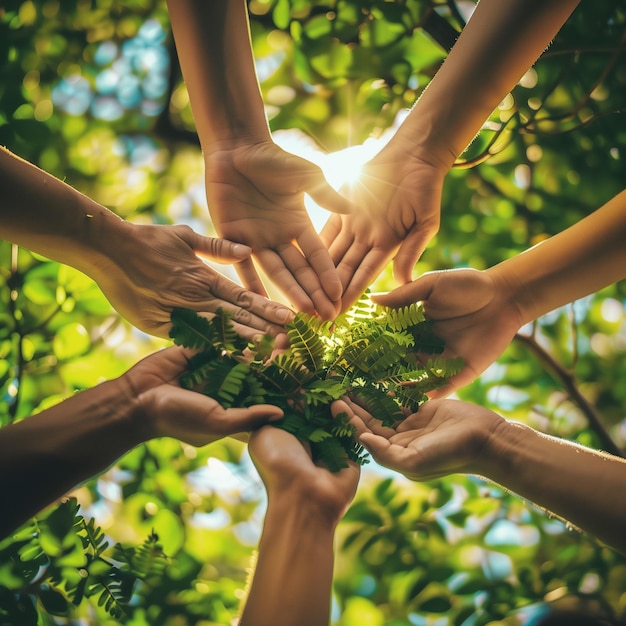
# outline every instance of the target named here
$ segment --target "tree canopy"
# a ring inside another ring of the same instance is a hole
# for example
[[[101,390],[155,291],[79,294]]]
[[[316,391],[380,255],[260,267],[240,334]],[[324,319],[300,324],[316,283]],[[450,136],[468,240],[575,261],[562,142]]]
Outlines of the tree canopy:
[[[237,614],[262,517],[265,494],[240,442],[223,440],[200,450],[167,438],[141,446],[0,544],[0,622],[19,626],[56,624],[201,625],[231,623]],[[8,0],[0,10],[0,144],[84,192],[128,220],[152,223],[186,223],[205,235],[214,233],[206,206],[201,155],[171,36],[166,5],[160,0]],[[332,618],[338,626],[522,624],[550,603],[574,594],[596,601],[607,614],[626,619],[626,559],[492,484],[470,477],[454,476],[420,485],[375,467],[365,473],[356,499],[339,528]],[[626,2],[582,2],[555,40],[494,113],[445,181],[440,230],[417,265],[416,272],[457,267],[487,268],[570,226],[614,196],[626,182],[625,47]],[[463,26],[471,2],[448,0],[249,0],[254,49],[271,129],[295,150],[304,145],[311,154],[338,151],[383,135],[427,86]],[[165,344],[134,329],[116,315],[96,285],[80,273],[0,240],[0,426],[29,415],[122,372],[142,356]],[[524,329],[499,361],[458,395],[543,431],[600,449],[626,450],[626,283],[622,282],[546,316]],[[390,272],[375,283],[380,290],[394,287]]]

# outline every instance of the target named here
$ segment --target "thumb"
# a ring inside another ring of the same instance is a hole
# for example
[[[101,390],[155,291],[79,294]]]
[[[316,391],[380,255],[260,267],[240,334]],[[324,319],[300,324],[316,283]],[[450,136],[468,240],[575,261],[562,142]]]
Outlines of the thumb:
[[[405,284],[394,290],[385,294],[372,294],[371,299],[378,304],[393,308],[397,308],[409,305],[419,301],[427,301],[431,294],[436,280],[436,274],[431,273],[427,273],[415,280]]]
[[[226,428],[224,429],[230,434],[248,431],[255,430],[268,423],[281,419],[284,415],[282,409],[272,405],[260,404],[245,408],[233,408],[225,409],[221,417]]]
[[[201,235],[190,229],[186,229],[178,233],[181,237],[195,252],[219,262],[238,262],[249,258],[252,252],[251,248],[246,245],[221,238],[207,237]]]
[[[317,204],[328,211],[339,214],[350,214],[354,212],[352,203],[346,198],[336,191],[327,181],[321,169],[316,166],[311,166],[314,168],[306,172],[305,177],[305,190]]]
[[[402,284],[412,281],[412,272],[417,261],[423,252],[428,242],[429,237],[428,233],[416,227],[415,227],[402,242],[394,259],[393,268],[394,277],[396,281]]]

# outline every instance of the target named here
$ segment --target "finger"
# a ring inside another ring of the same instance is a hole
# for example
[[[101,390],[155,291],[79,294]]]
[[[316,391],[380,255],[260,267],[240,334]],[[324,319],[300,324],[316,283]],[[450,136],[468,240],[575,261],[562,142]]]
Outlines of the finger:
[[[293,320],[294,314],[288,307],[247,290],[234,283],[224,276],[216,272],[211,276],[213,284],[212,291],[213,297],[198,304],[197,311],[215,312],[220,308],[229,313],[235,322],[255,329],[259,331],[275,334],[284,330],[283,326]]]
[[[394,290],[385,294],[373,294],[371,299],[375,302],[384,306],[395,308],[406,306],[419,301],[427,301],[431,294],[435,283],[437,274],[431,273],[427,273],[413,281],[405,284]]]
[[[315,310],[314,303],[300,286],[297,280],[286,266],[281,256],[274,251],[269,249],[264,249],[257,254],[258,259],[266,274],[271,277],[273,282],[281,291],[296,310],[313,314]],[[301,253],[293,246],[292,246],[297,253],[302,258]]]
[[[309,264],[317,275],[322,288],[328,297],[332,302],[336,302],[341,298],[343,287],[334,264],[328,251],[319,236],[312,227],[306,229],[297,239],[298,245]]]
[[[219,432],[224,435],[228,435],[257,429],[269,422],[271,422],[281,419],[284,415],[283,411],[278,407],[271,405],[264,405],[260,404],[245,408],[233,408],[225,409],[219,405],[211,414],[211,419],[219,423]]]
[[[257,272],[251,259],[246,259],[248,260],[241,261],[234,265],[235,270],[239,276],[244,286],[251,291],[267,298],[268,296],[267,292],[259,275]]]
[[[348,305],[356,301],[366,288],[376,279],[387,263],[390,254],[387,251],[374,249],[367,253],[359,266],[354,273],[344,292],[342,304],[344,308]],[[337,268],[340,273],[342,268]]]
[[[317,171],[308,173],[308,181],[306,191],[318,205],[327,210],[337,214],[349,214],[353,213],[353,206],[351,202],[331,187],[326,180],[321,170],[318,167]]]
[[[343,221],[339,215],[331,215],[322,228],[320,232],[320,237],[327,249],[330,245],[339,234],[341,230]]]
[[[248,258],[252,253],[252,249],[248,246],[244,244],[231,241],[227,239],[202,236],[192,231],[193,234],[192,241],[189,242],[193,249],[201,255],[209,257],[214,260],[220,262],[239,262]]]
[[[412,274],[414,267],[424,250],[430,238],[429,233],[416,227],[414,227],[410,234],[403,241],[394,259],[393,270],[394,277],[398,283],[403,284],[410,282],[413,278]]]
[[[313,303],[314,309],[319,315],[325,319],[333,319],[336,315],[338,308],[327,296],[321,284],[320,279],[309,263],[308,258],[295,246],[291,244],[279,247],[277,251],[285,266],[296,280],[301,288],[307,295]],[[334,267],[331,262],[332,271],[335,272]]]

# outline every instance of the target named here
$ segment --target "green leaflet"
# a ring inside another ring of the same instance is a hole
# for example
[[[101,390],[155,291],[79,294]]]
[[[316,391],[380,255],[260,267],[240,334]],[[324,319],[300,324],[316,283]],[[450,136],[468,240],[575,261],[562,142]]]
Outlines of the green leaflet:
[[[177,309],[173,312],[171,336],[176,344],[195,348],[199,351],[190,361],[189,369],[181,378],[181,386],[196,389],[216,399],[225,407],[249,406],[263,401],[283,408],[285,417],[274,425],[292,433],[309,445],[314,459],[322,462],[332,471],[339,471],[349,460],[362,464],[368,462],[366,452],[355,439],[354,431],[345,414],[333,419],[329,408],[333,401],[349,393],[366,403],[371,413],[387,426],[394,426],[405,417],[402,406],[414,411],[427,400],[426,393],[443,385],[448,377],[456,373],[463,366],[459,359],[432,358],[423,366],[414,353],[440,354],[444,345],[431,331],[420,303],[394,310],[374,305],[365,293],[353,307],[331,324],[300,312],[286,328],[291,346],[271,361],[267,360],[274,344],[268,336],[257,345],[249,345],[237,335],[228,315],[219,310],[210,321],[189,310]]]

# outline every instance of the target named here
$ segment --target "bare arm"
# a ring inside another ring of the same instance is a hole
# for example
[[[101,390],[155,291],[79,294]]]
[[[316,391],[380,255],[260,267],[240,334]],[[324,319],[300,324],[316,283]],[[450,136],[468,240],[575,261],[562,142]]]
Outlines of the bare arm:
[[[546,48],[578,4],[578,0],[480,0],[474,12],[445,61],[422,95],[398,132],[402,139],[414,144],[410,152],[447,170],[477,134],[484,122]]]
[[[329,623],[334,554],[333,547],[335,528],[352,499],[356,490],[359,474],[358,466],[353,464],[337,473],[331,473],[325,468],[314,465],[308,453],[294,436],[282,430],[270,426],[253,433],[250,440],[250,452],[268,491],[268,505],[253,579],[241,620],[241,626],[323,626]]]
[[[147,357],[119,378],[77,394],[52,408],[0,429],[0,498],[5,505],[0,520],[0,538],[76,485],[101,472],[134,446],[155,437],[172,436],[197,446],[205,445],[224,436],[250,430],[282,415],[281,409],[267,405],[259,405],[245,409],[224,409],[214,400],[203,395],[180,388],[177,381],[186,368],[190,353],[176,346]]]
[[[317,166],[281,149],[272,141],[255,69],[246,4],[244,0],[169,0],[168,4],[177,50],[204,156],[207,196],[210,213],[219,233],[228,239],[246,244],[252,249],[259,266],[297,309],[318,313],[326,319],[333,319],[338,312],[341,286],[335,267],[313,226],[304,206],[304,193],[309,193],[322,207],[343,213],[350,211],[349,203],[330,187]],[[243,260],[236,268],[244,284],[257,293],[265,294],[265,288],[252,260]]]
[[[558,307],[595,292],[626,277],[626,191],[623,191],[589,216],[562,232],[524,252],[486,271],[493,279],[509,285],[511,297],[520,314],[521,323],[527,323]]]
[[[465,269],[431,272],[387,294],[374,297],[377,302],[386,306],[399,307],[423,300],[426,314],[434,323],[433,331],[445,341],[445,357],[463,357],[465,368],[432,396],[443,396],[471,381],[499,357],[523,325],[552,310],[596,291],[626,277],[626,192],[622,192],[593,213],[573,226],[528,250],[484,271]]]
[[[244,289],[208,266],[198,255],[222,262],[235,262],[249,256],[251,250],[246,246],[219,239],[200,236],[186,226],[136,225],[125,221],[101,205],[54,177],[0,147],[0,236],[59,262],[68,264],[84,272],[95,280],[118,312],[142,330],[157,335],[167,337],[173,307],[184,307],[211,314],[221,307],[231,313],[240,333],[249,338],[264,332],[278,334],[293,315],[289,309]]]
[[[401,283],[409,283],[416,262],[439,227],[443,178],[456,159],[478,133],[483,123],[543,51],[577,5],[579,0],[481,0],[449,55],[391,141],[364,166],[360,180],[341,190],[359,210],[358,215],[332,215],[321,233],[336,266],[344,288],[342,310],[346,309],[376,277],[393,256],[394,277]]]

